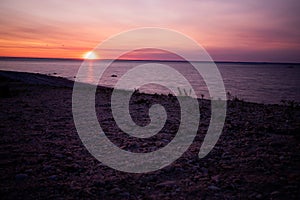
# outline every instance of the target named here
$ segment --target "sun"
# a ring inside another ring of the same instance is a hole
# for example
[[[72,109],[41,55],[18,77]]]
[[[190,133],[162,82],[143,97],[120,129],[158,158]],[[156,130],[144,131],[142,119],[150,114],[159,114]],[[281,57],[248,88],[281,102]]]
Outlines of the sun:
[[[95,60],[93,59],[98,59],[98,58],[97,54],[92,51],[90,51],[86,52],[83,56],[84,59]]]

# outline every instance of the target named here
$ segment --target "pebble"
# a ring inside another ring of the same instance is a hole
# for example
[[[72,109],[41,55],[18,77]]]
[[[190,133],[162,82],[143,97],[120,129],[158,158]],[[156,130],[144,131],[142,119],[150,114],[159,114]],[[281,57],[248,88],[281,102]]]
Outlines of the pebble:
[[[130,193],[128,192],[124,192],[119,195],[122,196],[124,198],[129,198],[130,197]]]
[[[56,175],[52,175],[48,177],[48,179],[53,181],[58,180],[58,176]]]
[[[208,189],[213,190],[220,190],[220,188],[213,185],[212,186],[208,186]]]
[[[219,180],[219,175],[214,175],[216,176],[212,176],[211,179],[216,182],[220,181]]]
[[[279,159],[282,160],[286,157],[283,156],[280,156]]]
[[[56,158],[64,158],[65,156],[61,154],[58,153],[54,155]]]
[[[275,196],[279,194],[279,191],[273,191],[271,194],[271,196]]]
[[[160,183],[155,186],[162,187],[168,187],[176,184],[176,181],[167,181]]]
[[[17,174],[15,177],[16,180],[18,181],[22,181],[28,178],[28,175],[26,174]]]
[[[204,167],[201,168],[202,172],[205,176],[208,175],[208,169]]]
[[[122,190],[120,188],[116,187],[114,188],[110,191],[110,192],[114,194],[118,193]]]
[[[48,171],[53,170],[53,166],[49,165],[44,165],[43,168],[44,171]]]

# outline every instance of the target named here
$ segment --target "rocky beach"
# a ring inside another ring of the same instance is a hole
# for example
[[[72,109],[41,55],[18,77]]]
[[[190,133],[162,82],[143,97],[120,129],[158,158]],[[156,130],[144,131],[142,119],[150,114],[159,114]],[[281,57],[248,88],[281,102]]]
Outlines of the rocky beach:
[[[213,150],[203,159],[198,159],[198,153],[209,124],[210,116],[210,101],[205,99],[199,99],[201,118],[197,135],[193,143],[181,157],[169,166],[157,171],[143,174],[126,173],[114,170],[102,164],[89,153],[82,143],[77,133],[72,114],[72,82],[60,77],[54,77],[38,74],[0,71],[0,104],[1,108],[0,121],[0,159],[0,191],[1,199],[300,199],[300,108],[298,103],[293,101],[284,101],[279,104],[262,104],[246,102],[232,97],[227,104],[227,115],[222,134]],[[111,114],[109,101],[112,90],[110,88],[98,87],[95,104],[99,122],[112,142],[124,150],[135,152],[146,152],[153,151],[164,146],[173,139],[179,124],[178,102],[174,96],[142,94],[136,91],[131,100],[130,107],[133,120],[140,125],[145,125],[149,121],[148,110],[151,105],[158,103],[165,106],[168,115],[168,119],[161,133],[148,139],[137,139],[122,133],[115,124]]]

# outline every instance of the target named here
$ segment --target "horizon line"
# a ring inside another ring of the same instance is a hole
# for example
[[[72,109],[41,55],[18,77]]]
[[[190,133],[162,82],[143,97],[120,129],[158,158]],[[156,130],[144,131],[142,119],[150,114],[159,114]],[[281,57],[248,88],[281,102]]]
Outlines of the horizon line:
[[[143,61],[148,61],[167,62],[205,62],[224,63],[238,63],[245,64],[249,63],[264,64],[294,64],[299,65],[300,63],[300,62],[282,62],[262,61],[220,61],[222,60],[216,61],[200,61],[192,60],[194,61],[178,60],[169,60],[149,59],[91,59],[91,61],[101,61],[99,60],[105,61],[109,61],[113,60],[118,61]],[[89,59],[79,58],[60,58],[40,57],[28,57],[8,56],[0,56],[0,60],[18,59],[31,60],[53,60],[76,61],[82,61],[87,60]]]

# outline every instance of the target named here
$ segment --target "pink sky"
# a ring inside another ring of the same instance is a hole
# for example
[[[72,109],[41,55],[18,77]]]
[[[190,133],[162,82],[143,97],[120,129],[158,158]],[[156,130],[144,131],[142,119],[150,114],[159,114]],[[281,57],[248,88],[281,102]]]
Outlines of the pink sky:
[[[2,0],[0,4],[0,56],[47,57],[81,58],[83,54],[92,49],[102,41],[115,34],[134,28],[154,26],[173,29],[192,37],[208,51],[214,60],[231,61],[260,61],[283,62],[300,62],[300,17],[299,13],[300,7],[300,0],[211,0],[187,0],[183,1],[167,0],[142,0],[138,1],[128,0],[54,0],[50,1],[32,0]],[[143,58],[154,58],[152,54]]]

